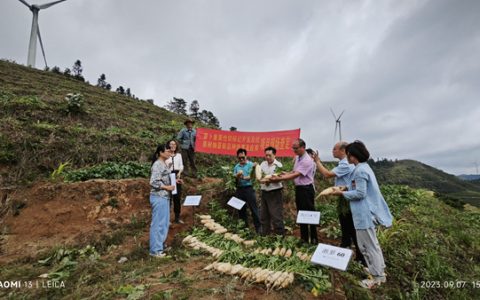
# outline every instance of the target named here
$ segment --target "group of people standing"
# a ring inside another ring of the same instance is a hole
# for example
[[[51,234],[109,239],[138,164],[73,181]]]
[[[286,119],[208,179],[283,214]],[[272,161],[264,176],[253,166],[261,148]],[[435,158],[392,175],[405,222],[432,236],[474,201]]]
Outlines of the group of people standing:
[[[283,189],[283,181],[292,180],[295,186],[295,201],[297,210],[315,211],[315,197],[314,178],[317,170],[325,178],[334,178],[335,186],[341,186],[346,188],[337,190],[334,194],[338,196],[338,212],[342,233],[341,247],[351,247],[354,243],[356,251],[356,260],[363,264],[372,277],[360,282],[361,286],[369,288],[387,281],[384,271],[385,265],[382,251],[378,242],[375,229],[376,225],[391,226],[393,218],[381,193],[374,174],[367,162],[370,155],[364,144],[358,140],[352,143],[340,142],[335,145],[332,151],[333,156],[341,161],[330,171],[323,165],[317,152],[307,149],[305,141],[297,138],[291,146],[295,155],[293,170],[282,171],[283,164],[276,159],[276,150],[273,146],[264,149],[264,161],[259,165],[262,175],[260,181],[260,210],[257,204],[256,193],[253,187],[253,180],[257,163],[248,160],[246,149],[238,149],[236,153],[238,161],[233,170],[237,188],[234,196],[246,202],[239,212],[239,216],[248,227],[247,207],[250,210],[254,227],[257,233],[264,235],[274,234],[285,236]],[[182,179],[186,164],[189,164],[190,176],[196,177],[195,152],[196,133],[192,120],[187,120],[183,129],[178,134],[177,139],[158,146],[152,158],[150,203],[152,207],[152,219],[150,231],[150,255],[157,257],[165,257],[165,243],[170,222],[170,204],[174,206],[175,223],[183,223],[180,218]],[[318,244],[317,225],[300,224],[300,236],[305,243]],[[172,195],[175,185],[171,180],[171,173],[176,173],[176,194]]]
[[[367,161],[370,155],[364,144],[358,140],[352,143],[338,142],[334,147],[332,151],[333,156],[340,160],[337,166],[331,170],[324,167],[317,152],[307,149],[305,140],[299,139],[293,142],[292,149],[295,154],[293,170],[276,173],[283,165],[275,159],[276,149],[272,147],[265,148],[265,160],[260,165],[264,177],[260,180],[261,186],[261,206],[259,211],[252,182],[253,169],[257,164],[247,160],[247,151],[243,149],[237,149],[238,164],[234,168],[234,175],[237,181],[236,197],[247,202],[240,211],[240,216],[248,225],[247,212],[247,207],[250,209],[255,229],[258,233],[266,235],[273,233],[281,235],[285,234],[283,211],[282,181],[293,180],[295,187],[295,201],[297,210],[315,211],[315,197],[314,178],[317,170],[325,178],[334,178],[335,186],[344,188],[335,190],[334,195],[338,196],[338,212],[342,233],[342,241],[340,246],[346,248],[355,245],[356,252],[355,259],[364,265],[372,278],[361,280],[360,285],[366,288],[371,288],[386,281],[385,264],[382,251],[377,238],[375,229],[376,225],[391,226],[393,218],[381,193],[375,176]],[[300,224],[300,236],[305,243],[318,244],[317,225]]]

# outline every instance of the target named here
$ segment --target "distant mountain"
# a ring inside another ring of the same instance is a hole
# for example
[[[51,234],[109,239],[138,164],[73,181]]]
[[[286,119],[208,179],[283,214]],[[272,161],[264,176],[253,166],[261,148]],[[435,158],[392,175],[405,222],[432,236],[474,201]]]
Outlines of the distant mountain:
[[[480,180],[480,175],[471,174],[469,175],[464,174],[456,176],[463,180],[467,181],[471,181]]]
[[[384,160],[376,161],[370,160],[369,163],[375,171],[379,183],[388,184],[401,184],[416,188],[425,188],[453,199],[460,200],[480,207],[480,180],[470,181],[463,180],[456,176],[414,160],[398,160],[394,161],[388,160]]]

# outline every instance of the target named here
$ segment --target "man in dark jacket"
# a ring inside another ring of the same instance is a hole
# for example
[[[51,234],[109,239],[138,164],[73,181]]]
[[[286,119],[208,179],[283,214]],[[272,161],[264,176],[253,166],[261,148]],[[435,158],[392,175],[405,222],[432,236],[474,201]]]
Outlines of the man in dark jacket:
[[[195,163],[195,151],[196,131],[193,127],[194,121],[191,119],[187,119],[184,123],[186,127],[181,129],[177,136],[177,140],[179,141],[182,153],[183,164],[185,168],[184,174],[188,176],[189,175],[195,177],[197,176],[197,169]]]

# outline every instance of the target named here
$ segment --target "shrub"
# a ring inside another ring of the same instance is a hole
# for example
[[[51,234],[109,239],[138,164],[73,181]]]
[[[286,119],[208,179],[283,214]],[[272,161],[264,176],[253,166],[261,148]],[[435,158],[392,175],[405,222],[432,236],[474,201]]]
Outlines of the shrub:
[[[65,99],[67,103],[67,112],[70,114],[77,114],[85,112],[84,107],[84,98],[82,94],[78,93],[69,93],[65,98]]]
[[[150,164],[144,164],[136,162],[119,163],[113,162],[107,162],[95,166],[71,171],[66,172],[64,179],[69,182],[84,181],[92,179],[109,179],[140,178],[147,178],[150,173]]]

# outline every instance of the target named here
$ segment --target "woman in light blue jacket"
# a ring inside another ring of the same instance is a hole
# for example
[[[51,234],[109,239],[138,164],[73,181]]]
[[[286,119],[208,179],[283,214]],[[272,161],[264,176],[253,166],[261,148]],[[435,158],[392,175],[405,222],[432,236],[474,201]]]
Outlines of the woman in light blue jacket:
[[[351,183],[348,190],[343,192],[339,191],[335,193],[342,196],[349,201],[358,242],[360,249],[366,260],[368,266],[368,270],[374,279],[366,279],[360,282],[361,287],[371,288],[386,281],[384,270],[385,264],[382,251],[377,238],[375,228],[376,225],[382,225],[388,227],[392,225],[393,218],[387,204],[382,195],[374,173],[367,162],[370,156],[368,151],[364,144],[359,140],[349,144],[346,148],[347,157],[349,162],[356,166],[351,176]]]

